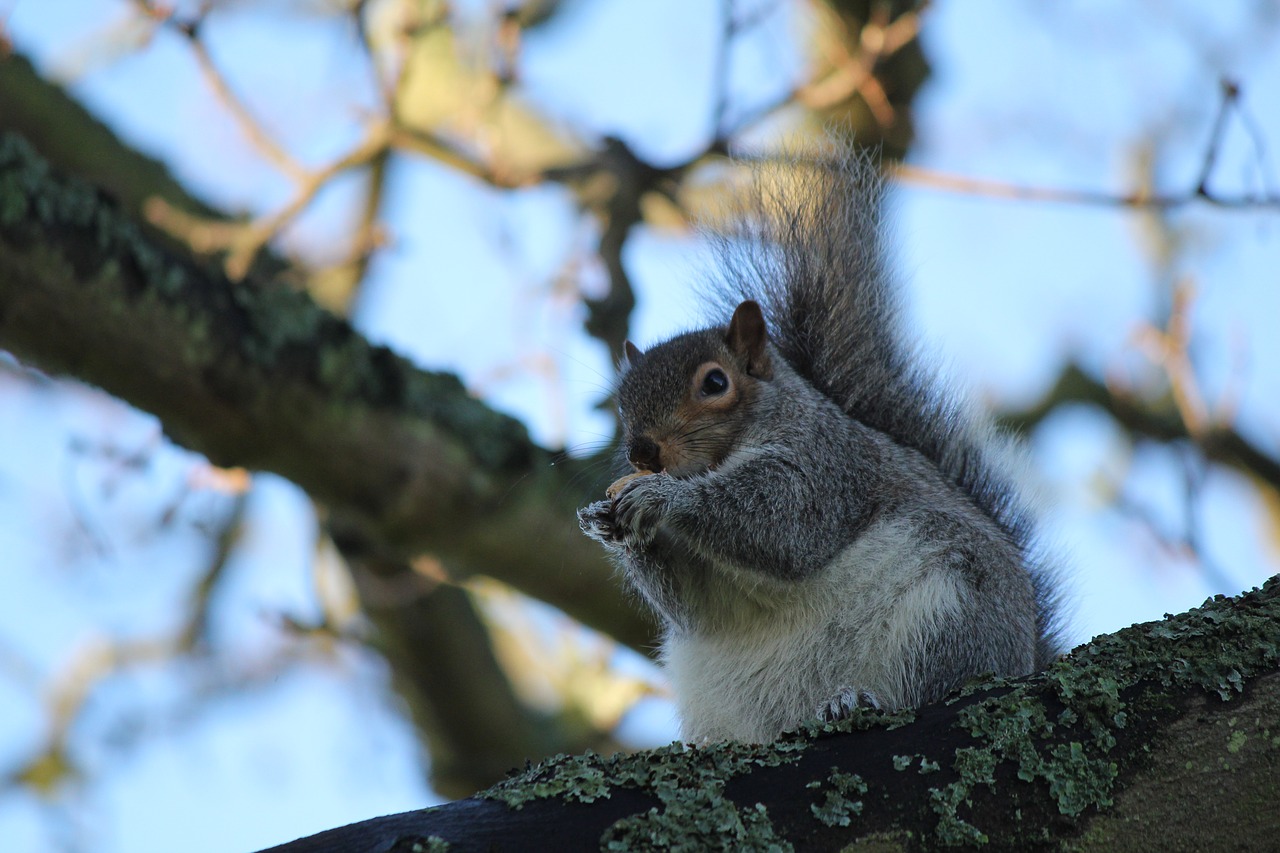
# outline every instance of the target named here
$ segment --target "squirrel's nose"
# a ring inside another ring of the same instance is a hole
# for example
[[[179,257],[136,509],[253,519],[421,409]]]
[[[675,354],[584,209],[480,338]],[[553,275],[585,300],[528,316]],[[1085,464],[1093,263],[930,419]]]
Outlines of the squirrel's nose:
[[[641,436],[633,439],[628,448],[628,458],[632,465],[639,469],[654,472],[660,472],[662,468],[660,457],[660,448],[656,443],[646,437]]]

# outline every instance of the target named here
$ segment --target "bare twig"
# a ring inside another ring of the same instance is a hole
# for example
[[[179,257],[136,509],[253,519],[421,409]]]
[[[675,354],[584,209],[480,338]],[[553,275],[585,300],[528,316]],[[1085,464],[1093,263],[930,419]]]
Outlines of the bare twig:
[[[1258,178],[1264,185],[1275,187],[1277,183],[1275,176],[1269,167],[1265,134],[1255,117],[1241,102],[1239,96],[1233,101],[1236,113],[1242,125],[1254,148],[1254,160],[1258,170]],[[1277,195],[1273,190],[1272,196]]]
[[[1208,182],[1216,163],[1217,155],[1226,127],[1226,121],[1232,107],[1238,100],[1240,89],[1236,84],[1228,80],[1222,80],[1222,90],[1223,94],[1210,136],[1196,189],[1197,195],[1209,197]]]
[[[381,215],[387,180],[390,149],[385,149],[369,162],[367,182],[357,228],[345,260],[338,265],[341,270],[341,277],[337,288],[326,288],[323,301],[329,306],[347,316],[359,299],[361,287],[374,254],[388,243],[386,231],[381,221]]]
[[[346,154],[326,166],[302,175],[297,192],[287,204],[276,212],[248,223],[229,223],[195,217],[180,211],[160,199],[150,199],[144,210],[151,223],[174,236],[186,240],[197,253],[229,250],[225,265],[228,276],[236,281],[244,278],[260,250],[286,225],[298,216],[333,178],[348,170],[368,165],[384,155],[391,143],[392,132],[386,123],[379,122],[371,126],[365,138]]]
[[[843,31],[839,42],[842,47],[837,55],[827,56],[834,70],[826,76],[797,85],[781,97],[754,110],[737,122],[736,126],[730,129],[718,127],[721,140],[736,136],[783,109],[797,103],[814,110],[827,109],[847,100],[855,93],[860,94],[879,124],[885,128],[893,123],[895,115],[886,93],[874,74],[878,64],[912,42],[919,33],[920,18],[918,12],[907,12],[890,21],[882,8],[877,7],[858,35],[856,51],[850,49],[854,39],[838,16],[832,15],[825,23]]]
[[[1181,282],[1174,288],[1172,308],[1164,330],[1148,326],[1138,331],[1138,340],[1154,363],[1160,367],[1169,379],[1174,401],[1184,425],[1193,439],[1202,435],[1212,426],[1211,417],[1203,397],[1190,356],[1190,340],[1191,334],[1190,311],[1193,300],[1193,289],[1189,283]]]
[[[390,129],[391,143],[394,147],[411,151],[433,159],[462,173],[478,179],[492,186],[503,188],[512,188],[535,183],[543,176],[533,175],[522,181],[512,181],[507,174],[502,174],[475,160],[456,146],[439,136],[420,129],[396,122]]]
[[[895,113],[883,88],[875,76],[875,69],[883,58],[893,54],[918,36],[920,20],[915,12],[906,12],[890,22],[887,8],[878,5],[858,35],[856,52],[845,50],[832,60],[836,70],[823,79],[809,83],[796,90],[796,99],[810,109],[826,109],[848,100],[855,92],[861,96],[882,128],[890,126],[895,118]],[[846,48],[854,42],[848,33],[839,43]]]
[[[234,118],[246,137],[257,150],[285,174],[295,180],[301,180],[305,174],[304,168],[280,145],[275,141],[232,87],[213,59],[200,36],[200,29],[208,9],[207,5],[191,19],[178,19],[174,7],[157,5],[153,0],[134,0],[135,5],[143,15],[162,26],[166,26],[185,37],[191,48],[202,75],[216,97]]]
[[[229,511],[212,538],[214,550],[208,563],[191,593],[186,622],[176,638],[176,648],[188,653],[196,650],[202,645],[207,646],[211,612],[220,581],[225,577],[227,568],[243,533],[248,503],[248,491],[243,491],[233,498]]]
[[[385,123],[379,122],[371,126],[365,138],[346,154],[327,166],[313,172],[305,173],[300,180],[298,190],[293,199],[276,213],[253,222],[237,235],[230,247],[231,251],[226,260],[226,269],[229,277],[237,281],[245,276],[257,254],[267,242],[306,208],[320,191],[336,176],[350,169],[366,165],[383,154],[390,143],[390,131]]]
[[[269,160],[282,172],[298,183],[306,179],[306,169],[274,140],[263,125],[257,120],[242,99],[237,96],[214,62],[203,40],[198,37],[198,27],[188,26],[179,28],[187,37],[196,60],[206,81],[216,96],[235,119],[242,131],[255,148]]]
[[[722,134],[729,104],[729,82],[731,63],[731,42],[736,30],[734,19],[734,0],[722,0],[721,6],[722,28],[722,35],[718,42],[713,85],[715,93],[715,103],[713,116],[714,137],[719,138]]]
[[[1234,82],[1223,80],[1222,99],[1212,127],[1199,174],[1195,186],[1184,192],[1159,194],[1140,189],[1124,194],[1022,185],[1009,182],[966,177],[906,164],[895,164],[891,167],[894,175],[903,182],[964,194],[1023,201],[1037,201],[1138,209],[1172,209],[1200,201],[1219,207],[1235,209],[1280,209],[1280,193],[1272,192],[1262,195],[1224,196],[1212,192],[1208,186],[1226,128],[1226,120],[1234,107],[1249,128],[1260,157],[1263,149],[1260,132],[1239,106],[1241,90]]]
[[[211,254],[221,250],[233,243],[237,235],[247,227],[246,223],[208,218],[191,214],[159,196],[151,196],[143,204],[142,211],[147,221],[165,233],[184,242],[195,254]]]
[[[1184,480],[1183,523],[1186,545],[1195,558],[1207,581],[1217,590],[1231,590],[1235,585],[1229,577],[1207,551],[1203,541],[1202,495],[1208,471],[1207,462],[1201,454],[1196,453],[1190,448],[1186,448],[1182,456]]]
[[[1140,209],[1166,209],[1184,206],[1197,201],[1202,201],[1215,206],[1234,209],[1280,209],[1280,195],[1232,197],[1202,194],[1195,190],[1173,194],[1155,194],[1139,191],[1119,195],[1105,192],[1032,186],[994,180],[967,177],[907,164],[896,164],[890,167],[894,176],[903,182],[956,193],[1022,201],[1036,201]]]

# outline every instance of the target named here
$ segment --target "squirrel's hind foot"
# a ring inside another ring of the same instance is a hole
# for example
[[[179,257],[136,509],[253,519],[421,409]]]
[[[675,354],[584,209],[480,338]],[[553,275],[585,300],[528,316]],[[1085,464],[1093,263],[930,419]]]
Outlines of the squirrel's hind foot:
[[[830,699],[820,704],[816,711],[817,718],[824,723],[835,722],[849,717],[855,708],[870,708],[879,710],[881,706],[880,702],[874,693],[856,688],[846,687]]]

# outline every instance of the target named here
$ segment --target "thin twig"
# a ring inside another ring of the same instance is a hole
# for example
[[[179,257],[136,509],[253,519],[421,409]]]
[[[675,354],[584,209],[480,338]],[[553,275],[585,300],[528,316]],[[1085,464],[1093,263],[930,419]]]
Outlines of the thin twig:
[[[731,64],[731,43],[736,30],[734,18],[734,0],[722,0],[721,8],[722,22],[722,35],[717,45],[717,54],[713,73],[714,77],[715,103],[713,114],[713,125],[715,138],[719,138],[723,130],[729,103],[729,80]]]
[[[532,175],[521,181],[514,181],[470,157],[455,145],[436,135],[411,126],[397,123],[390,128],[391,146],[415,152],[439,162],[462,173],[478,179],[492,186],[502,188],[515,188],[536,183],[539,179],[548,175]]]
[[[1139,341],[1153,362],[1162,369],[1169,380],[1175,406],[1191,437],[1198,440],[1214,424],[1204,400],[1189,354],[1191,333],[1190,313],[1194,294],[1192,286],[1187,282],[1180,282],[1174,288],[1173,303],[1165,328],[1145,327],[1138,332]]]
[[[1259,196],[1221,196],[1210,191],[1208,184],[1216,165],[1228,118],[1233,109],[1240,114],[1251,134],[1260,157],[1263,149],[1260,135],[1239,106],[1240,86],[1225,79],[1222,83],[1222,99],[1211,130],[1196,185],[1190,190],[1182,193],[1158,194],[1142,189],[1119,195],[1104,192],[1030,186],[1001,181],[966,177],[900,163],[891,167],[895,176],[903,182],[965,194],[1025,201],[1040,201],[1124,208],[1167,210],[1200,201],[1219,207],[1237,209],[1263,209],[1280,208],[1280,192]]]
[[[248,226],[245,222],[216,220],[192,214],[158,196],[151,196],[143,203],[143,214],[147,221],[162,231],[184,242],[197,255],[211,254],[222,250],[233,243],[237,235]]]
[[[300,181],[305,177],[305,169],[280,145],[274,140],[233,89],[212,58],[200,35],[201,25],[210,8],[206,5],[191,19],[178,19],[172,6],[160,6],[151,0],[133,0],[134,4],[144,16],[162,26],[166,26],[185,37],[191,48],[202,75],[215,95],[237,122],[245,135],[259,152],[293,180]]]
[[[731,129],[722,129],[717,141],[723,148],[723,140],[737,136],[783,109],[797,103],[815,110],[829,108],[846,100],[856,92],[861,95],[881,127],[893,124],[894,111],[883,88],[874,75],[876,65],[914,40],[918,34],[920,21],[918,13],[908,12],[891,21],[876,17],[866,23],[859,34],[857,55],[850,53],[847,48],[838,56],[826,57],[835,70],[825,77],[799,84],[775,100],[759,107],[745,116]],[[834,15],[829,23],[833,27],[845,28],[844,21]],[[839,40],[846,47],[853,37],[846,30]]]
[[[233,243],[225,264],[228,276],[234,280],[240,280],[245,276],[261,248],[286,225],[298,216],[334,177],[353,168],[365,165],[383,154],[390,143],[390,131],[385,123],[379,122],[371,126],[364,140],[344,156],[327,166],[316,171],[303,174],[298,190],[293,199],[276,213],[253,222],[239,234]]]
[[[893,175],[902,182],[961,194],[1022,201],[1036,201],[1137,209],[1168,209],[1184,206],[1199,201],[1219,207],[1233,209],[1280,209],[1280,195],[1254,196],[1221,196],[1193,191],[1174,194],[1155,194],[1140,190],[1124,194],[1025,185],[989,179],[973,178],[912,165],[899,163],[889,167]]]
[[[197,252],[228,250],[225,266],[228,277],[236,281],[244,278],[263,246],[301,213],[333,178],[345,171],[372,163],[385,154],[391,144],[392,132],[385,122],[377,122],[369,128],[365,138],[346,154],[323,168],[303,174],[295,194],[285,206],[276,212],[247,223],[228,223],[191,216],[158,199],[149,199],[144,211],[150,222],[170,234],[186,241]]]
[[[884,88],[875,76],[875,69],[883,58],[893,54],[915,39],[919,32],[919,16],[913,12],[906,13],[891,21],[887,17],[887,9],[877,7],[858,35],[856,54],[845,49],[840,57],[833,59],[836,70],[824,79],[809,83],[796,90],[796,99],[810,109],[826,109],[848,100],[855,92],[861,96],[881,127],[889,127],[896,117]],[[851,40],[847,33],[841,44],[847,46]]]
[[[253,115],[246,104],[235,94],[227,80],[217,67],[203,42],[198,36],[198,29],[194,27],[184,27],[179,30],[186,34],[202,74],[216,96],[235,119],[244,134],[254,146],[281,171],[297,183],[306,180],[306,169],[299,163],[280,145],[274,141],[264,127]]]
[[[1216,164],[1217,156],[1225,130],[1227,118],[1232,107],[1236,102],[1240,93],[1239,86],[1228,80],[1222,80],[1223,96],[1212,128],[1196,189],[1197,195],[1209,197],[1208,182]]]

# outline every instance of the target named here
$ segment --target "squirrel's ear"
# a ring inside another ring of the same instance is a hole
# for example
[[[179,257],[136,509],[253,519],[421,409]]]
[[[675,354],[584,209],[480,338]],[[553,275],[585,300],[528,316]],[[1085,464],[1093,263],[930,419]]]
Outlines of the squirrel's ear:
[[[752,300],[745,300],[737,307],[729,324],[726,342],[732,351],[746,362],[748,374],[757,378],[772,379],[772,368],[767,348],[767,332],[764,318],[759,304]]]
[[[629,340],[624,341],[624,350],[626,358],[626,362],[628,366],[635,366],[643,359],[644,353],[634,344]]]

